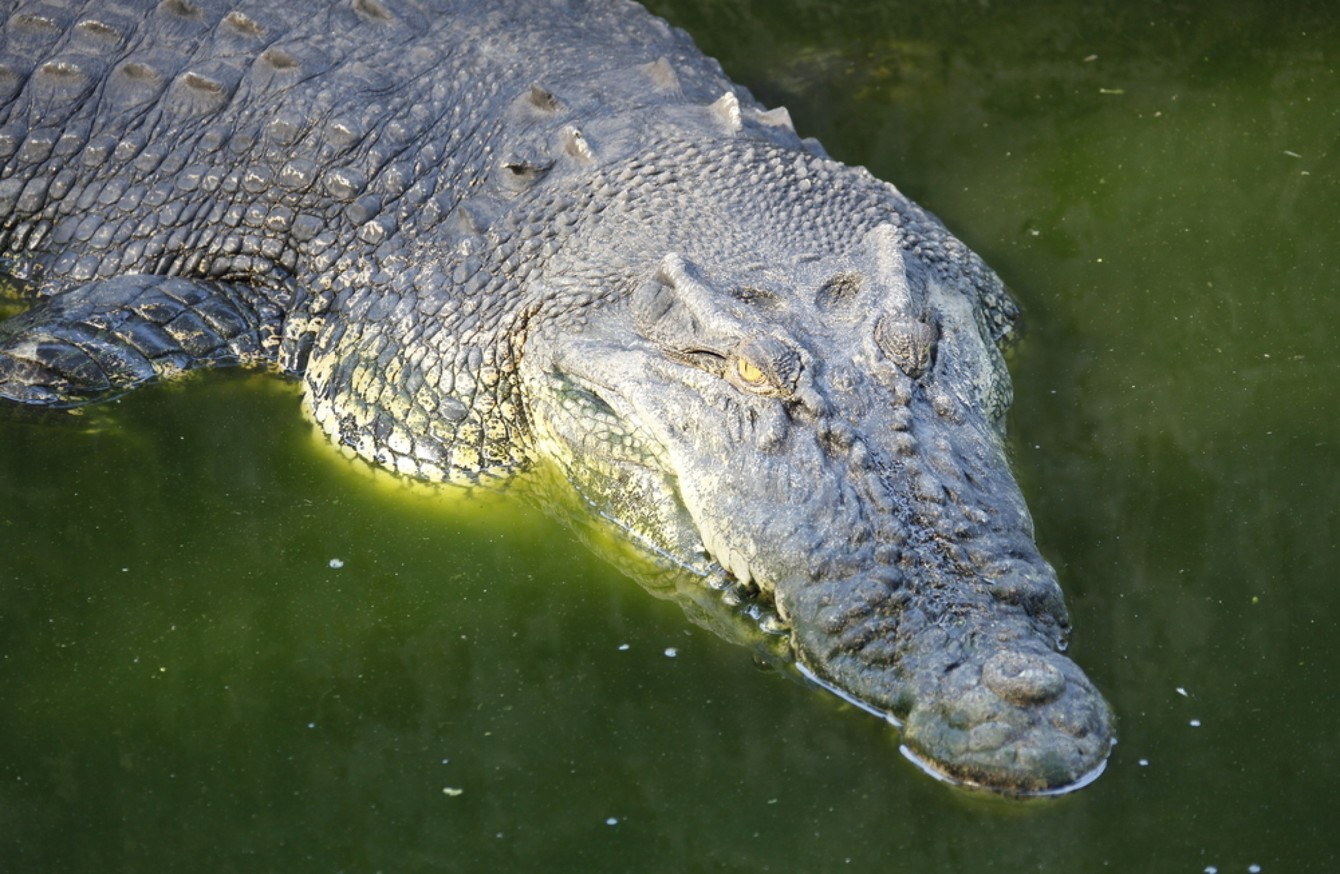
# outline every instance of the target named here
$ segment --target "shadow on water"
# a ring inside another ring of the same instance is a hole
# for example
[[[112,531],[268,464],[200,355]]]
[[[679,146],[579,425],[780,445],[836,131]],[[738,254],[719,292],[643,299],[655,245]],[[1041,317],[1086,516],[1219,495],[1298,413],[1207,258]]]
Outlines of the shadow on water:
[[[1338,16],[1319,4],[1189,3],[854,3],[665,1],[656,4],[768,103],[781,103],[836,156],[890,179],[939,215],[1003,275],[1024,305],[1030,332],[1016,353],[1015,462],[1045,551],[1059,569],[1076,629],[1073,652],[1118,710],[1121,742],[1104,777],[1073,797],[1023,805],[984,801],[935,785],[902,761],[889,728],[829,697],[757,669],[749,652],[687,622],[676,603],[652,598],[588,551],[571,531],[511,496],[418,494],[357,474],[314,438],[298,413],[296,389],[262,374],[217,373],[144,392],[83,415],[0,418],[0,854],[6,871],[850,870],[895,865],[913,871],[1309,871],[1337,866],[1329,831],[1336,717],[1337,440],[1333,400],[1340,392],[1335,241],[1340,236]]]

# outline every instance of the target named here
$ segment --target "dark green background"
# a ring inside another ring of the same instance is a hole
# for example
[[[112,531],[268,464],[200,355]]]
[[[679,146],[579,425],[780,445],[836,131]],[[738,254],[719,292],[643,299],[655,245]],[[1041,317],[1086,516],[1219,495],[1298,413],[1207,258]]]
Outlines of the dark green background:
[[[1340,271],[1340,14],[1324,4],[1248,2],[660,2],[655,4],[768,103],[781,103],[839,159],[868,166],[938,214],[1004,276],[1025,308],[1029,333],[1016,354],[1015,461],[1045,552],[1059,569],[1077,630],[1072,652],[1108,695],[1120,718],[1120,743],[1103,778],[1075,796],[1021,806],[972,798],[930,781],[902,760],[886,726],[776,672],[758,670],[750,653],[706,633],[592,556],[567,529],[513,500],[414,493],[339,460],[298,415],[296,388],[261,374],[217,373],[146,391],[76,417],[0,417],[0,871],[860,871],[1027,871],[1310,872],[1336,869],[1337,632]]]

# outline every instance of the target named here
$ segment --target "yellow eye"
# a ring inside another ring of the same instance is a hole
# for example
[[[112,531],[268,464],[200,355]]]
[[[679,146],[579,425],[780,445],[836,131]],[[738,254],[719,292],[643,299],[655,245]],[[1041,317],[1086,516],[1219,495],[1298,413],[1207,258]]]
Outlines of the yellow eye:
[[[736,387],[760,396],[783,398],[790,397],[796,388],[801,368],[798,353],[777,338],[765,336],[745,340],[730,352],[726,367],[725,378]]]
[[[768,381],[766,376],[762,370],[751,362],[743,358],[736,358],[734,362],[735,374],[741,381],[749,385],[760,385]]]

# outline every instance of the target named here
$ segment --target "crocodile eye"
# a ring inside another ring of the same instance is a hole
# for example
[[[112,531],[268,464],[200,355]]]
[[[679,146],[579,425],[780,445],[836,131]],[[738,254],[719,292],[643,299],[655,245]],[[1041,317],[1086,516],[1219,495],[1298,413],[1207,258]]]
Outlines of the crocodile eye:
[[[761,387],[765,386],[768,382],[766,374],[755,364],[743,358],[736,357],[733,365],[735,375],[745,384],[752,387],[756,386]]]
[[[738,387],[755,394],[772,397],[789,397],[795,392],[801,368],[800,358],[796,351],[781,341],[773,338],[764,337],[747,340],[729,355],[726,378]]]

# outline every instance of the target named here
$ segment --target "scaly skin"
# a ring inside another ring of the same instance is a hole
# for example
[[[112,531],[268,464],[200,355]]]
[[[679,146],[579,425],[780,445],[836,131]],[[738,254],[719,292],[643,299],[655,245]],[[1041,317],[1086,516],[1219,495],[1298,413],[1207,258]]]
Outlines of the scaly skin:
[[[1100,771],[1113,737],[1104,700],[1060,649],[1068,626],[1055,576],[1035,550],[1028,513],[1009,473],[1001,435],[1011,387],[997,347],[1010,337],[1015,309],[996,277],[936,221],[889,186],[798,139],[783,111],[766,112],[678,33],[629,2],[554,3],[343,0],[299,3],[193,0],[112,4],[51,0],[10,6],[0,60],[0,263],[23,284],[31,308],[0,325],[0,399],[59,407],[94,401],[196,367],[236,363],[269,366],[303,381],[307,412],[342,449],[410,477],[460,484],[500,479],[552,457],[595,509],[670,562],[713,575],[725,570],[776,608],[801,668],[821,684],[904,725],[904,750],[927,769],[950,780],[1014,795],[1066,791]]]

